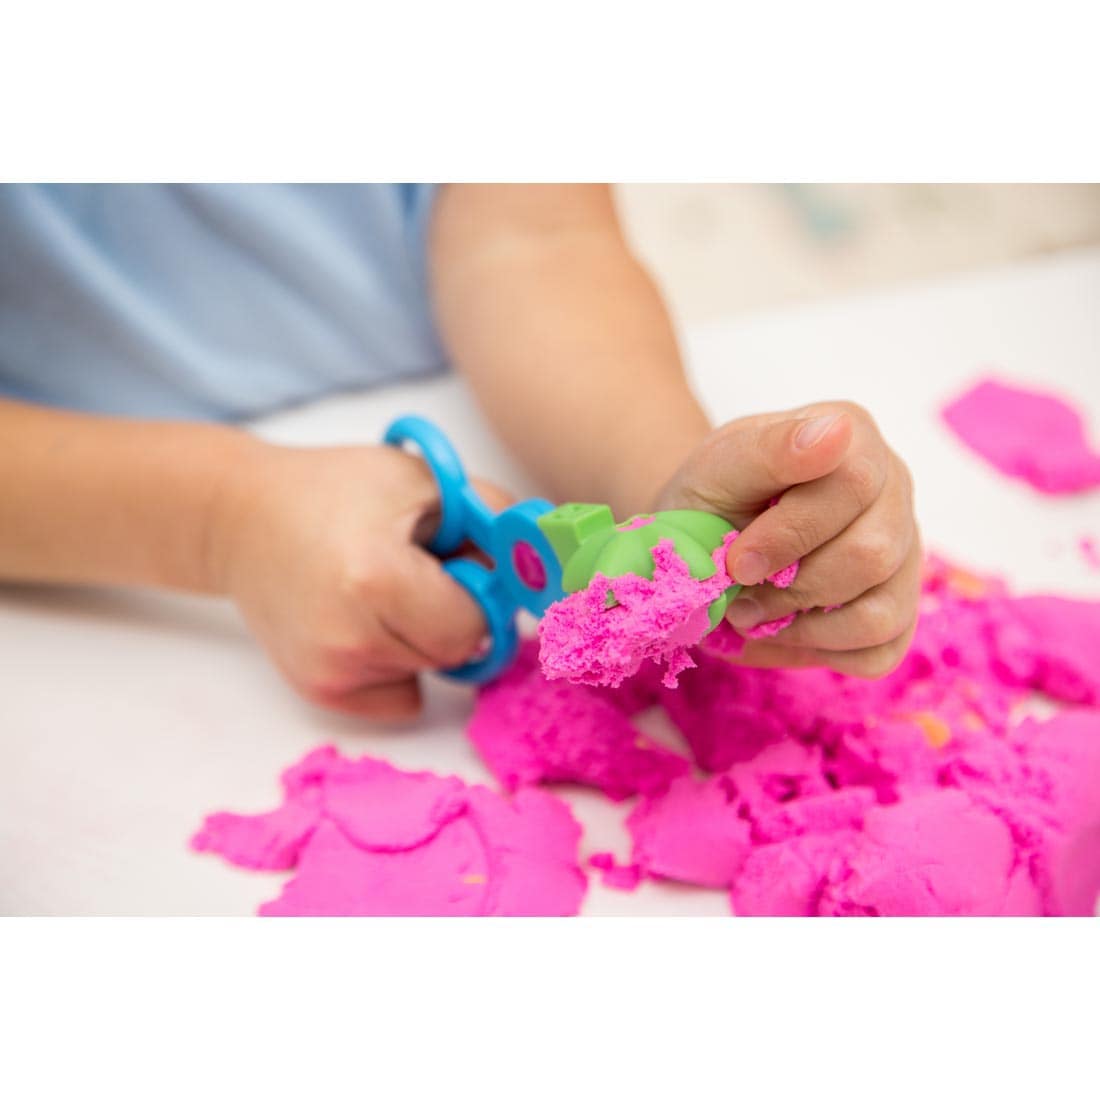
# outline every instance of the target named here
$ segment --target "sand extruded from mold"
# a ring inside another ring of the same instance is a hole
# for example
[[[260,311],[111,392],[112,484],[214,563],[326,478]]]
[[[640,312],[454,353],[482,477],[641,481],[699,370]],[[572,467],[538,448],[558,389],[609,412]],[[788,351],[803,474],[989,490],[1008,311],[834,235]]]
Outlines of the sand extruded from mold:
[[[711,577],[696,580],[670,540],[662,540],[652,550],[654,569],[652,579],[633,574],[610,578],[598,573],[585,589],[571,594],[549,607],[539,624],[539,661],[546,679],[614,688],[637,674],[646,663],[664,667],[662,682],[667,688],[675,688],[680,674],[696,665],[690,651],[710,632],[708,606],[734,583],[726,570],[726,554],[739,532],[730,531],[713,554],[715,570]],[[794,620],[794,614],[747,630],[747,638],[772,637]],[[775,587],[786,588],[797,578],[797,561],[767,578]],[[732,631],[726,629],[714,642],[728,653],[739,649],[743,640]]]

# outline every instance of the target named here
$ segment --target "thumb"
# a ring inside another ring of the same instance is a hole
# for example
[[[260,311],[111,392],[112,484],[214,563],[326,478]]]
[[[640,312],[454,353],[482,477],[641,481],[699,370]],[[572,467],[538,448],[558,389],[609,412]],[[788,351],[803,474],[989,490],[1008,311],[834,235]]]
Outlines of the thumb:
[[[743,418],[728,423],[711,434],[694,451],[660,495],[659,508],[693,508],[721,515],[740,529],[749,523],[772,499],[791,486],[818,479],[834,471],[842,461],[852,436],[852,422],[845,412],[808,410]]]
[[[387,629],[424,657],[431,667],[440,668],[452,667],[463,663],[474,655],[487,633],[487,626],[479,606],[467,590],[444,570],[440,561],[416,545],[407,545],[394,555],[388,569],[387,583],[379,591],[378,614]]]
[[[516,498],[511,492],[491,482],[478,477],[474,477],[470,479],[475,490],[493,512],[499,512],[515,503]]]

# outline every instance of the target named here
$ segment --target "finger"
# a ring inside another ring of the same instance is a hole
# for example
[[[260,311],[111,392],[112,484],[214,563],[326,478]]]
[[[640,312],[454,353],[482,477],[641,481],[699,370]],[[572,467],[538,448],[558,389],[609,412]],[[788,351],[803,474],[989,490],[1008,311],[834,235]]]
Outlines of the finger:
[[[813,481],[836,469],[846,453],[852,435],[852,416],[840,404],[816,406],[809,410],[747,418],[732,422],[717,430],[700,445],[661,494],[661,508],[695,508],[723,516],[738,527],[745,527],[773,498],[791,486]]]
[[[368,684],[385,683],[407,678],[418,671],[434,667],[433,662],[395,633],[379,618],[376,607],[363,608],[362,620],[354,636],[348,640],[312,647],[304,654],[272,652],[271,657],[287,679],[307,698],[320,701],[345,694],[349,690]]]
[[[429,542],[438,525],[441,510],[437,482],[428,464],[420,455],[396,447],[389,448],[391,469],[387,477],[385,487],[400,504],[395,520],[402,538],[409,538],[421,543]]]
[[[472,482],[476,492],[484,501],[493,513],[497,514],[515,503],[515,498],[509,491],[476,477]],[[446,555],[447,560],[456,557],[468,558],[490,568],[494,565],[488,554],[469,540],[460,546],[453,554]]]
[[[332,693],[312,697],[312,701],[330,710],[383,720],[389,720],[410,718],[419,713],[421,706],[421,696],[418,682],[414,676],[389,682],[365,685],[340,693]]]
[[[801,611],[848,603],[892,577],[908,558],[919,541],[912,515],[912,496],[909,478],[907,472],[893,479],[872,506],[832,540],[802,559],[795,580],[785,590],[760,584],[744,591],[730,605],[728,616],[734,626],[742,630]]]
[[[919,546],[915,544],[903,565],[889,580],[866,592],[850,603],[829,612],[817,609],[798,616],[788,627],[770,640],[773,644],[789,647],[802,647],[836,652],[862,650],[886,644],[903,635],[916,619],[922,562]]]
[[[402,537],[421,545],[428,545],[434,537],[440,523],[441,507],[438,486],[429,466],[418,456],[399,450],[394,453],[400,457],[395,476],[403,487],[406,507],[398,518],[398,529]],[[471,478],[471,484],[474,490],[495,515],[515,502],[514,495],[491,482],[478,478]]]
[[[882,492],[893,466],[893,458],[871,421],[858,422],[854,430],[851,445],[835,470],[812,483],[797,485],[783,493],[777,504],[756,517],[740,534],[727,555],[727,566],[735,580],[744,585],[756,585],[772,574],[805,557],[834,538],[874,504]]]
[[[424,658],[432,668],[448,668],[462,664],[477,652],[487,632],[487,626],[479,605],[467,591],[443,569],[438,559],[416,546],[405,546],[393,555],[379,584],[376,611],[386,628]]]
[[[735,664],[761,668],[825,667],[844,674],[864,678],[878,679],[894,671],[902,661],[908,651],[916,626],[915,621],[902,636],[881,646],[845,652],[836,652],[819,649],[786,647],[770,641],[748,641],[741,653],[731,659]]]
[[[515,503],[516,499],[512,493],[494,483],[478,478],[472,478],[471,482],[476,492],[495,514]]]

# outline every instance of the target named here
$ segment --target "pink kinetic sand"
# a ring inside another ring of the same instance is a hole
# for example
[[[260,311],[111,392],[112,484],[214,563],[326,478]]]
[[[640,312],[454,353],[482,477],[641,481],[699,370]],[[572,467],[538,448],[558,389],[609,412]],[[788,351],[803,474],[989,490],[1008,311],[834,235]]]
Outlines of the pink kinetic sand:
[[[507,760],[510,744],[521,743],[525,782],[554,781],[561,773],[552,761],[566,742],[570,761],[600,761],[587,779],[573,766],[573,778],[605,789],[616,760],[654,747],[630,740],[628,715],[654,700],[668,712],[704,777],[694,779],[674,757],[632,784],[642,795],[626,822],[634,844],[630,864],[595,863],[607,875],[629,882],[635,873],[728,890],[736,913],[814,915],[1079,914],[1092,913],[1100,887],[1100,604],[1049,597],[1012,598],[1003,585],[931,558],[926,566],[921,620],[910,652],[896,672],[876,682],[850,678],[825,670],[758,670],[731,665],[704,646],[674,692],[644,671],[615,691],[541,680],[528,644],[520,676],[484,689],[470,729],[478,745]],[[1038,692],[1057,710],[1045,720],[1024,717],[1022,710]]]
[[[589,784],[613,798],[639,796],[625,823],[634,847],[628,864],[598,852],[589,862],[609,886],[632,891],[643,876],[726,890],[737,914],[808,915],[1089,914],[1100,891],[1100,604],[1045,596],[1013,598],[1002,584],[931,558],[926,565],[920,623],[910,652],[896,672],[878,681],[855,680],[827,670],[760,670],[736,666],[704,650],[677,690],[668,689],[651,663],[616,690],[545,680],[538,668],[535,643],[527,642],[514,669],[480,693],[469,736],[512,799],[428,773],[403,773],[378,760],[345,761],[332,748],[315,751],[283,776],[284,802],[270,814],[210,816],[192,843],[244,867],[296,872],[264,914],[575,914],[586,888],[577,861],[578,828],[565,805],[531,785],[562,782]],[[656,703],[682,733],[689,758],[653,743],[636,729],[630,716]],[[1046,699],[1044,719],[1026,716],[1036,695]]]
[[[1025,480],[1043,493],[1056,494],[1078,492],[1100,485],[1100,456],[1089,447],[1082,418],[1071,406],[1054,396],[1009,386],[992,379],[981,382],[943,409],[944,420],[966,444],[1007,475]]]
[[[641,882],[643,875],[641,868],[634,864],[623,865],[617,863],[612,853],[608,852],[598,852],[589,857],[588,864],[601,873],[601,878],[604,884],[614,889],[630,892],[634,891]]]
[[[296,871],[277,898],[261,906],[260,915],[303,916],[346,915],[573,915],[578,911],[587,883],[577,863],[578,826],[565,803],[544,792],[525,788],[509,800],[481,786],[467,786],[457,778],[399,771],[383,761],[365,757],[351,762],[329,747],[316,750],[283,774],[284,800],[279,810],[255,815],[220,813],[209,816],[191,842],[195,850],[216,852],[241,867]]]
[[[671,540],[661,540],[653,550],[654,570],[653,580],[632,574],[611,579],[597,573],[586,589],[569,595],[548,609],[539,625],[540,665],[547,679],[614,688],[636,674],[646,660],[665,667],[664,686],[675,689],[679,673],[696,666],[688,650],[702,641],[711,627],[706,609],[733,583],[725,567],[727,552],[740,532],[730,531],[714,554],[715,574],[701,581],[692,577],[686,563],[678,555]],[[750,638],[771,638],[795,619],[793,614],[772,622],[760,624],[745,633]],[[740,636],[727,629],[709,645],[712,651],[736,653],[742,644]],[[788,588],[798,574],[797,561],[767,579],[778,588]],[[614,595],[615,605],[607,606],[607,593]]]
[[[671,540],[663,539],[653,548],[654,574],[652,579],[633,574],[612,578],[597,573],[587,587],[562,599],[547,610],[539,624],[540,664],[548,680],[562,679],[581,684],[615,687],[636,673],[646,659],[666,666],[664,684],[674,688],[678,674],[694,664],[687,650],[698,643],[710,627],[707,609],[732,583],[725,567],[726,552],[735,532],[730,533],[713,555],[716,571],[711,577],[699,581],[692,577],[688,566],[678,555]],[[614,595],[615,605],[607,606],[607,593]]]
[[[595,787],[616,801],[634,794],[662,791],[672,779],[689,771],[689,760],[648,740],[630,721],[628,715],[639,706],[649,705],[656,697],[656,685],[642,676],[614,693],[563,681],[548,682],[539,670],[535,642],[524,645],[514,665],[495,682],[483,688],[466,732],[485,762],[505,791],[540,782],[573,782]]]
[[[1097,546],[1096,540],[1088,536],[1082,536],[1078,541],[1078,548],[1085,562],[1089,569],[1100,572],[1100,547]]]
[[[735,666],[704,647],[676,690],[669,690],[652,662],[615,690],[544,679],[533,642],[525,643],[515,667],[480,693],[468,735],[512,800],[453,778],[400,771],[377,759],[345,760],[333,748],[317,750],[283,775],[284,803],[269,814],[213,814],[191,843],[244,867],[296,872],[262,914],[564,914],[577,912],[586,886],[577,862],[579,828],[563,803],[533,785],[566,782],[593,786],[614,799],[638,796],[625,822],[634,847],[628,864],[598,852],[588,862],[610,887],[632,891],[645,876],[729,891],[733,911],[746,915],[1081,915],[1093,913],[1100,888],[1100,604],[1047,596],[1012,598],[1003,584],[930,558],[923,582],[922,615],[910,652],[895,673],[874,682],[823,670],[761,670]],[[653,704],[662,707],[684,738],[684,755],[651,742],[630,719]],[[1043,719],[1026,716],[1036,695],[1046,698]]]

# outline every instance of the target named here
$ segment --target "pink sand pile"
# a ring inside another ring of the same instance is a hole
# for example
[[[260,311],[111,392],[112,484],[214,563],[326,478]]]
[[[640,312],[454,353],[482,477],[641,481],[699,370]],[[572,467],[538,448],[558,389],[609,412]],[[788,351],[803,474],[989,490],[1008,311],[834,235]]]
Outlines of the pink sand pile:
[[[195,850],[215,852],[243,868],[296,871],[277,898],[259,908],[261,915],[306,916],[343,915],[576,915],[586,889],[586,878],[576,862],[580,828],[563,802],[548,793],[527,788],[509,800],[482,786],[467,786],[457,778],[399,771],[382,761],[365,757],[351,762],[329,747],[316,750],[283,774],[284,801],[276,811],[252,815],[220,813],[209,816],[191,842]]]
[[[671,540],[662,540],[653,548],[654,574],[652,579],[631,574],[611,579],[598,572],[587,587],[550,606],[539,625],[540,664],[547,679],[616,688],[648,662],[665,666],[664,686],[675,688],[679,674],[696,665],[688,651],[702,640],[710,628],[707,608],[733,583],[726,569],[726,554],[739,533],[732,530],[714,552],[715,574],[700,581],[692,577],[686,563],[678,555]],[[795,619],[793,614],[773,622],[760,624],[746,633],[749,638],[771,637]],[[733,630],[723,630],[712,646],[726,652],[735,652],[743,642]],[[769,582],[783,589],[797,577],[797,562],[769,577]],[[608,607],[607,593],[613,594],[615,603]]]
[[[623,685],[614,693],[563,681],[549,681],[540,673],[534,643],[525,643],[515,664],[494,682],[482,688],[466,732],[482,758],[506,792],[541,782],[576,783],[596,788],[615,801],[640,793],[654,793],[665,789],[673,779],[690,771],[689,762],[682,756],[650,741],[628,719],[631,711],[652,704],[651,677],[656,675],[655,666],[647,666],[647,673]]]
[[[1005,474],[1027,481],[1042,493],[1055,494],[1079,492],[1100,485],[1100,456],[1089,447],[1082,419],[1076,410],[1055,396],[1013,387],[989,378],[981,382],[943,409],[944,420],[966,444]]]
[[[570,778],[614,794],[636,791],[642,796],[626,822],[634,844],[631,862],[621,866],[606,852],[591,858],[609,884],[630,890],[643,875],[730,890],[733,909],[742,914],[1052,914],[1092,912],[1100,881],[1100,604],[1045,597],[1013,599],[1002,586],[931,560],[925,578],[922,619],[911,652],[897,672],[879,681],[854,680],[826,670],[757,670],[741,668],[702,652],[675,692],[661,686],[651,665],[617,691],[543,680],[529,647],[520,666],[482,692],[469,732],[489,767],[505,786]],[[655,701],[664,708],[682,734],[698,775],[636,731],[630,716]],[[1022,711],[1036,692],[1067,706],[1046,721],[1027,718]]]

